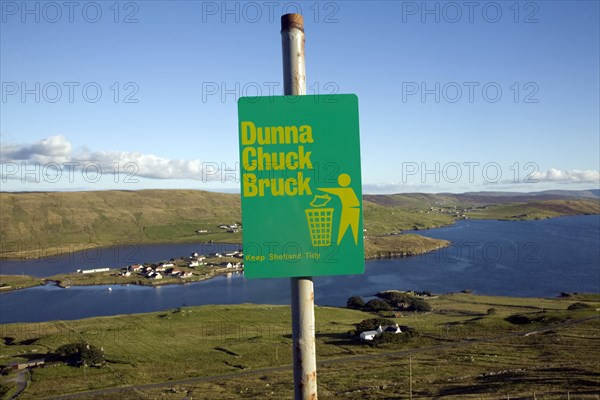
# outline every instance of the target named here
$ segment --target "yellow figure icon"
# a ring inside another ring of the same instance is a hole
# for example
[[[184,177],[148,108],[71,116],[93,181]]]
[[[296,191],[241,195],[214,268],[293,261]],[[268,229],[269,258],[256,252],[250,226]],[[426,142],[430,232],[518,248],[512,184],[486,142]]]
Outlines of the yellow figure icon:
[[[348,228],[351,227],[356,246],[358,243],[358,235],[360,216],[360,202],[352,188],[348,187],[351,182],[351,177],[347,174],[340,174],[338,177],[339,188],[318,188],[318,190],[335,195],[340,199],[342,207],[337,242],[338,246]]]

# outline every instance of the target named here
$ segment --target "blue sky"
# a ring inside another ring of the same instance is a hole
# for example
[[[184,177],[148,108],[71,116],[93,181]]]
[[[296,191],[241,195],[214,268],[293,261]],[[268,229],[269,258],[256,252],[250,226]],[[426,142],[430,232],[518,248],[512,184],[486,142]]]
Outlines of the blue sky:
[[[300,10],[305,18],[308,94],[356,93],[359,99],[363,178],[365,193],[501,191],[534,191],[550,189],[586,189],[599,187],[600,10],[598,1],[510,1],[445,2],[380,1],[214,2],[210,1],[50,2],[1,1],[0,41],[2,190],[79,190],[181,188],[238,191],[236,176],[238,157],[237,98],[242,95],[283,94],[279,15]]]

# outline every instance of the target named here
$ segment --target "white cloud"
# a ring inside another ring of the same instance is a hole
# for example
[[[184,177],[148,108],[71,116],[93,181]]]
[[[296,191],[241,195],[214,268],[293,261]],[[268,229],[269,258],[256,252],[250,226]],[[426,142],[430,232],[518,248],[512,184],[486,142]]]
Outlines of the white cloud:
[[[72,151],[71,143],[62,135],[57,135],[39,141],[29,145],[4,144],[0,144],[0,161],[5,162],[20,160],[44,163],[53,162],[62,163],[67,162],[71,155]]]
[[[541,182],[572,183],[600,183],[600,174],[598,171],[590,170],[560,170],[552,168],[546,171],[538,172],[534,172],[531,176],[531,180],[537,180]]]
[[[19,162],[44,167],[55,163],[60,166],[67,165],[76,171],[91,165],[102,167],[102,173],[112,173],[133,174],[137,177],[156,179],[222,180],[216,163],[204,163],[200,160],[192,160],[170,159],[151,154],[135,152],[107,151],[92,151],[86,148],[81,148],[74,150],[70,142],[62,135],[55,135],[31,144],[0,144],[0,160],[3,164]]]

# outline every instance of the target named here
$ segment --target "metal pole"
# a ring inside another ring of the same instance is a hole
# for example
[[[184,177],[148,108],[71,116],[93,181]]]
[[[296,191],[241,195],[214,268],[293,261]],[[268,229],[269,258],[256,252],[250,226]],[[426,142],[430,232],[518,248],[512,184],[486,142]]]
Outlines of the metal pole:
[[[305,49],[305,39],[302,14],[286,14],[281,17],[281,28],[283,67],[284,95],[306,95]]]
[[[413,399],[412,392],[412,357],[413,356],[409,355],[409,399]]]
[[[294,381],[294,392],[296,400],[317,399],[316,358],[315,344],[314,291],[312,277],[303,277],[301,278],[291,278],[291,301]],[[305,40],[302,14],[286,14],[281,17],[281,31],[283,62],[284,95],[306,95],[305,48]]]

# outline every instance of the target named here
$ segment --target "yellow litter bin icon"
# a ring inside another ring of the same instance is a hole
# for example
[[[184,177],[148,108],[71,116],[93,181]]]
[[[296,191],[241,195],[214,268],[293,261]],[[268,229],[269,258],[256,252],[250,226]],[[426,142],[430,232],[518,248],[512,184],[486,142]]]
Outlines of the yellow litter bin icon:
[[[332,198],[328,195],[316,195],[312,202],[310,204],[313,208],[305,209],[312,245],[316,247],[325,247],[331,245],[332,229],[332,225],[334,209],[332,208],[323,208]]]

